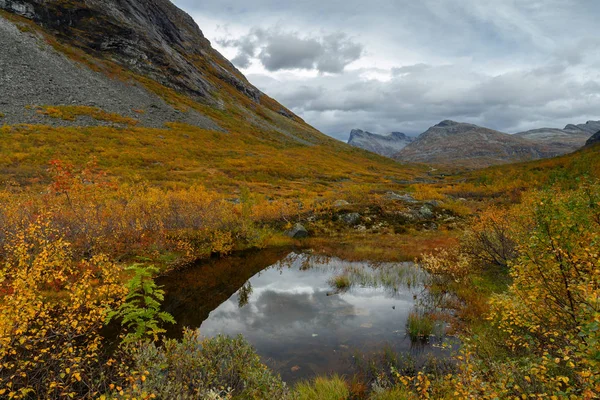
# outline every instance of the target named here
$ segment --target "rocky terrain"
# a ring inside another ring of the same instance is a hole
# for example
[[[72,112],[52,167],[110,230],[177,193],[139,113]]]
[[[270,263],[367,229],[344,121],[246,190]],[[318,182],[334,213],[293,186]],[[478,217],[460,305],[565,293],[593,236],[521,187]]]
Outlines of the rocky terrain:
[[[471,167],[479,167],[551,157],[559,154],[548,146],[541,143],[537,143],[517,136],[504,133],[475,125],[446,120],[430,128],[422,134],[413,142],[393,156],[396,159],[403,162],[412,162]]]
[[[586,147],[589,146],[595,145],[599,143],[600,143],[600,131],[598,131],[598,132],[588,139],[586,143]]]
[[[351,131],[348,144],[360,148],[376,153],[383,156],[390,157],[411,143],[414,139],[401,132],[393,132],[386,136],[372,133],[357,129]]]
[[[589,121],[585,124],[576,125],[572,124],[567,125],[564,129],[552,128],[542,128],[516,133],[515,135],[532,141],[536,143],[547,145],[552,151],[558,154],[564,154],[575,151],[584,145],[591,135],[600,130],[600,121]]]
[[[552,128],[543,128],[512,134],[508,134],[475,125],[446,120],[429,129],[415,139],[400,133],[393,133],[387,137],[360,130],[352,130],[348,144],[385,156],[394,158],[401,161],[479,167],[551,157],[566,154],[577,150],[584,146],[596,129],[600,130],[600,121],[589,121],[584,124],[569,124],[564,129]]]
[[[234,66],[213,48],[193,19],[168,0],[97,0],[75,1],[49,0],[0,0],[0,124],[91,125],[106,125],[112,123],[83,116],[70,120],[45,117],[39,107],[52,106],[89,106],[139,120],[138,126],[161,127],[168,122],[181,122],[213,130],[225,130],[221,121],[244,121],[256,127],[255,131],[278,132],[284,139],[307,144],[329,140],[290,111],[252,86]],[[224,112],[237,115],[233,120],[224,116]]]

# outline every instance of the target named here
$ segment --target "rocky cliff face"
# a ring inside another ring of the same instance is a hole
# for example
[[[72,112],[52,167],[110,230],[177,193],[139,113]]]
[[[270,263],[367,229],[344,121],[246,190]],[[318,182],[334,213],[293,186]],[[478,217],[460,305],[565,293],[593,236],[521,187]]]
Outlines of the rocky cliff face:
[[[42,118],[35,107],[45,105],[85,105],[135,118],[144,126],[161,127],[167,122],[183,122],[209,129],[221,129],[221,119],[243,121],[256,127],[256,131],[278,132],[286,139],[306,144],[328,140],[287,109],[250,84],[234,66],[213,48],[191,17],[167,0],[0,0],[0,111],[4,116],[0,122],[5,124],[32,123],[63,125],[70,122]],[[95,121],[79,118],[75,124],[99,124]]]
[[[586,143],[586,146],[592,146],[597,144],[600,143],[600,131],[598,131],[598,132],[588,139]]]
[[[168,86],[180,89],[201,98],[210,99],[211,92],[215,91],[215,84],[211,72],[220,79],[230,83],[237,89],[253,100],[258,101],[261,95],[260,91],[248,83],[239,71],[212,47],[192,18],[167,0],[97,0],[75,1],[53,0],[0,0],[0,8],[34,21],[55,34],[57,38],[94,54],[117,62],[126,68],[152,78]]]
[[[474,167],[478,167],[550,157],[556,155],[546,146],[512,135],[474,125],[446,120],[432,127],[422,134],[412,143],[396,154],[394,158],[404,162],[413,162]]]
[[[386,136],[380,135],[357,129],[351,131],[348,144],[376,153],[383,156],[390,157],[405,147],[414,140],[414,139],[401,132],[393,132]]]

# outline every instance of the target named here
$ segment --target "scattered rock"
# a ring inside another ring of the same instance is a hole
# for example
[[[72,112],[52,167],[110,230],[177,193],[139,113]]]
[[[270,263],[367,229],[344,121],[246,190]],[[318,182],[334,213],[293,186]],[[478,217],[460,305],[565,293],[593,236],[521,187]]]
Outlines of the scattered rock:
[[[309,236],[309,234],[305,227],[302,224],[298,223],[294,226],[294,228],[286,232],[286,235],[292,238],[296,238],[297,239],[301,238],[305,238]]]
[[[405,194],[401,195],[391,191],[390,191],[386,193],[386,199],[391,200],[395,200],[402,201],[408,203],[417,203],[418,201],[408,194]]]
[[[439,201],[435,200],[429,200],[424,203],[432,207],[439,207],[440,203]]]
[[[341,207],[349,205],[350,203],[344,200],[338,200],[333,203],[334,208],[335,207]]]
[[[359,213],[347,213],[349,214],[345,214],[341,215],[341,217],[342,221],[349,225],[354,225],[360,220],[361,216]]]
[[[420,208],[419,213],[420,215],[425,218],[433,218],[434,216],[433,212],[432,211],[429,206],[425,205],[424,205]]]

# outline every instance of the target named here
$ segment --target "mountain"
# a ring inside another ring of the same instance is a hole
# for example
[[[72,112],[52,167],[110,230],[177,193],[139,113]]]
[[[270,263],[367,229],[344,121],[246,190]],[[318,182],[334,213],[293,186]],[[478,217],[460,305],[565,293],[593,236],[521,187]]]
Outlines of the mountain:
[[[532,141],[537,143],[546,145],[554,152],[558,154],[565,154],[575,151],[583,146],[592,134],[600,130],[600,121],[589,121],[585,124],[576,125],[572,124],[567,125],[564,129],[550,128],[542,128],[516,133],[515,135]]]
[[[348,144],[360,148],[376,153],[383,156],[390,157],[411,143],[414,139],[401,132],[393,132],[386,136],[380,135],[357,129],[351,131]]]
[[[430,128],[422,134],[413,142],[394,155],[395,159],[405,162],[412,162],[459,166],[478,167],[550,157],[556,155],[548,146],[519,137],[475,125],[446,120]]]
[[[568,125],[564,128],[565,130],[574,132],[581,131],[589,133],[591,135],[595,134],[596,132],[600,131],[600,121],[588,121],[584,124],[576,124],[578,125],[570,124]]]
[[[382,174],[400,180],[411,179],[426,172],[421,166],[410,167],[366,154],[319,132],[282,105],[256,88],[226,59],[213,48],[193,19],[167,0],[0,0],[0,180],[25,186],[46,185],[50,178],[48,166],[58,160],[78,168],[94,160],[111,177],[129,182],[145,182],[160,188],[185,188],[199,185],[234,198],[239,197],[241,187],[269,197],[323,192],[335,185],[338,189],[357,184],[380,184]]]
[[[598,132],[588,139],[585,145],[588,146],[596,145],[596,144],[600,143],[600,131],[598,131]]]
[[[24,123],[56,126],[111,125],[109,118],[98,118],[100,111],[136,120],[138,126],[163,128],[166,123],[179,122],[211,130],[226,131],[240,128],[250,132],[277,132],[280,140],[306,144],[313,144],[331,141],[288,110],[253,86],[232,64],[212,47],[192,18],[168,0],[70,0],[0,0],[0,88],[0,111],[4,115],[0,122],[9,125]],[[48,111],[47,106],[61,106],[60,112]]]

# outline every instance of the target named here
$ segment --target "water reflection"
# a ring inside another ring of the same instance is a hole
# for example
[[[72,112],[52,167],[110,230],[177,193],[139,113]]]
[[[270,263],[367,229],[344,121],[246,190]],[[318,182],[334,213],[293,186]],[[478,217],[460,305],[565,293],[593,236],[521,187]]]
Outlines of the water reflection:
[[[398,351],[415,353],[410,341],[406,336],[406,320],[418,297],[424,290],[421,284],[423,273],[411,263],[370,265],[366,263],[348,263],[335,258],[325,258],[299,253],[287,254],[268,252],[249,255],[239,260],[220,260],[171,276],[160,282],[167,289],[166,310],[172,313],[178,322],[186,326],[198,327],[203,335],[210,336],[221,334],[233,336],[241,334],[254,346],[267,364],[279,372],[286,381],[332,372],[350,373],[355,352],[373,352],[387,345]],[[336,291],[331,285],[332,278],[342,273],[352,283],[346,291]],[[437,348],[427,347],[419,351],[439,352]]]

